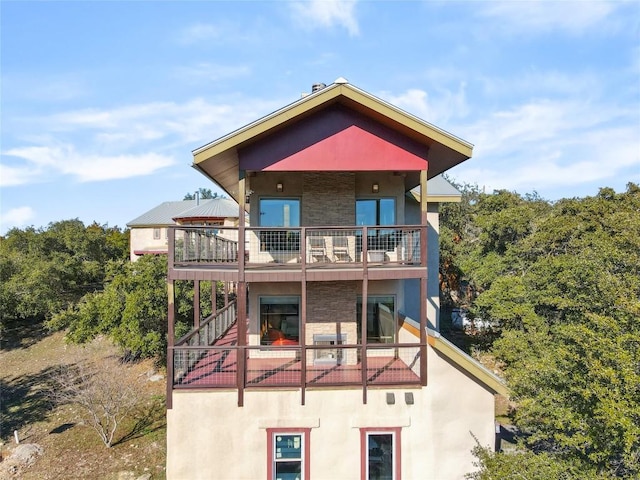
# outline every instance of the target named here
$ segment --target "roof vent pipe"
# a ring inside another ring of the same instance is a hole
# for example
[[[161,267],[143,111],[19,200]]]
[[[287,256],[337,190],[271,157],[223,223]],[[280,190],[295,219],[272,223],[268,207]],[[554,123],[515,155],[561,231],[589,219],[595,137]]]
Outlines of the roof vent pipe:
[[[196,191],[195,194],[196,205],[198,206],[200,203],[200,192],[198,191]]]
[[[326,84],[324,83],[316,83],[312,85],[312,93],[314,93],[326,87]]]

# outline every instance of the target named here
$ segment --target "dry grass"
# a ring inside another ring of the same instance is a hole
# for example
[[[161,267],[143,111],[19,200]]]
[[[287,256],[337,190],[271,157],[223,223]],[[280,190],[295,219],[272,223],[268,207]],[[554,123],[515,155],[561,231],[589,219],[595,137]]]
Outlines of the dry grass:
[[[123,382],[138,382],[141,386],[144,400],[134,417],[125,420],[116,433],[116,442],[112,448],[107,448],[92,428],[78,422],[74,407],[70,405],[55,406],[50,402],[48,392],[51,375],[61,365],[76,362],[79,357],[87,358],[98,362],[118,357],[117,349],[102,337],[85,347],[65,344],[62,332],[47,335],[34,325],[7,329],[0,353],[0,410],[2,414],[0,437],[4,462],[0,462],[0,478],[43,479],[105,479],[136,478],[149,472],[152,479],[165,479],[165,416],[164,404],[165,382],[148,382],[148,374],[155,369],[150,361],[120,365]],[[44,453],[33,465],[14,474],[6,472],[7,460],[14,446],[13,430],[19,431],[21,443],[37,443],[43,447]]]

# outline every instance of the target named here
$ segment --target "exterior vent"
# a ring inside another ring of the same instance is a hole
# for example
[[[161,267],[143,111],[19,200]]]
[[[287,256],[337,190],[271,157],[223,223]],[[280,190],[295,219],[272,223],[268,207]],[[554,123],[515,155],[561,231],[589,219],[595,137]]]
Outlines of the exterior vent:
[[[314,93],[326,87],[326,84],[324,83],[316,83],[312,85],[312,93]]]

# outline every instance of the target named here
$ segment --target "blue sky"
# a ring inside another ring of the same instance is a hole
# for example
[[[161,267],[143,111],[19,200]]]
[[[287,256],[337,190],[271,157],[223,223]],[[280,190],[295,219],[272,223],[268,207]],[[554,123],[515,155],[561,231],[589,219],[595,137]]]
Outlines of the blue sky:
[[[168,2],[135,1],[75,2],[2,1],[1,7],[1,104],[0,235],[13,227],[46,226],[49,222],[73,218],[119,227],[165,200],[179,200],[200,187],[217,188],[192,168],[192,150],[295,100],[317,82],[331,83],[339,77],[474,144],[474,158],[448,172],[452,178],[491,190],[501,188],[524,193],[537,192],[546,199],[593,195],[604,185],[623,192],[628,181],[640,183],[640,1],[594,2],[511,1],[507,2],[321,1]]]

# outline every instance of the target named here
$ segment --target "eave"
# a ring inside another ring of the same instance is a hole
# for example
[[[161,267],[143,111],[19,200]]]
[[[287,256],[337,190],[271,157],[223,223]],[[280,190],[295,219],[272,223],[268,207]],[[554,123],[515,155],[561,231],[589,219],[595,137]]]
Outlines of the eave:
[[[428,178],[435,176],[464,161],[471,157],[473,145],[453,135],[347,83],[334,83],[283,108],[222,137],[193,151],[194,167],[217,184],[238,202],[238,193],[239,165],[238,150],[333,104],[339,103],[376,121],[428,147],[429,166]]]
[[[482,383],[495,393],[508,397],[510,393],[504,381],[484,366],[468,355],[446,339],[438,332],[429,329],[428,343],[439,353],[469,375]]]

